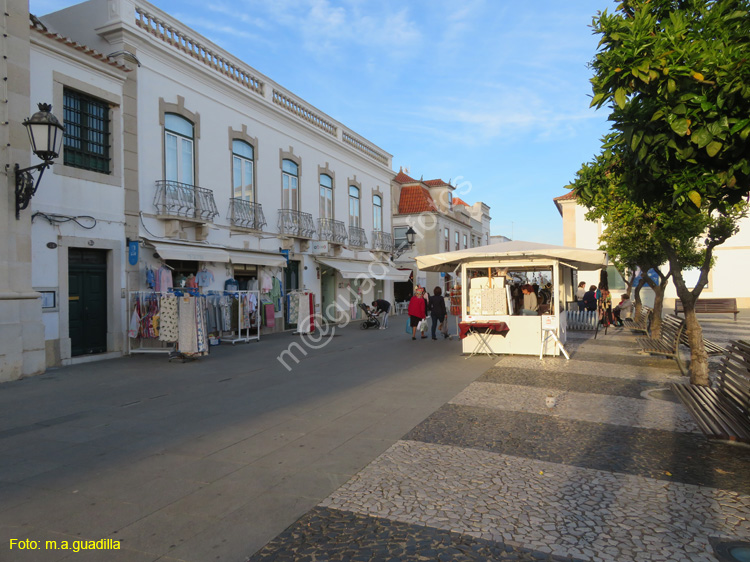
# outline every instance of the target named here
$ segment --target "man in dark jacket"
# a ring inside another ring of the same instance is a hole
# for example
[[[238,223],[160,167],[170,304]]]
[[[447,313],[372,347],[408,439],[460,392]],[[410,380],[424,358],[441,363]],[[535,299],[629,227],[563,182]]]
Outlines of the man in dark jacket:
[[[584,295],[582,300],[587,311],[596,311],[597,307],[596,286],[592,284],[590,288]]]
[[[433,340],[436,340],[436,331],[438,324],[447,320],[447,312],[445,304],[445,300],[442,294],[442,289],[439,287],[435,287],[433,296],[430,296],[428,308],[432,319],[432,325],[431,332]],[[445,332],[443,337],[447,338],[448,336]]]
[[[372,302],[373,312],[376,315],[382,314],[383,315],[380,328],[378,329],[385,329],[389,326],[387,321],[390,308],[390,303],[387,301],[382,299],[378,299]]]

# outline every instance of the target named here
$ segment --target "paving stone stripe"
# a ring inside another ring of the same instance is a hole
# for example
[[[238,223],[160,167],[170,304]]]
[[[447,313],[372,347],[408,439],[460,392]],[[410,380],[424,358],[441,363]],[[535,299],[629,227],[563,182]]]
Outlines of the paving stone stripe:
[[[476,382],[524,385],[554,390],[628,397],[633,398],[641,398],[645,391],[666,387],[665,383],[591,375],[566,371],[564,379],[558,372],[526,368],[517,368],[495,367],[485,372]]]
[[[529,549],[587,560],[685,560],[693,562],[716,562],[708,541],[711,536],[750,539],[750,523],[747,519],[750,496],[734,492],[584,468],[447,445],[409,441],[399,441],[320,505],[325,507],[461,533],[487,540],[507,544],[521,543]]]
[[[446,404],[409,432],[402,439],[469,448],[591,469],[616,472],[666,481],[714,487],[750,495],[750,480],[746,477],[750,459],[750,448],[733,446],[708,440],[702,435],[565,419],[539,414],[451,404]]]
[[[670,431],[700,433],[700,429],[691,416],[682,405],[662,400],[656,400],[565,391],[517,385],[476,382],[471,384],[448,403],[520,412],[525,412],[574,420]],[[545,402],[549,396],[555,400],[555,405],[549,408]]]
[[[459,562],[514,561],[520,562],[571,561],[565,558],[515,545],[486,540],[446,529],[408,523],[346,511],[316,506],[250,558],[249,562],[307,561],[313,562],[337,560],[398,562],[404,560],[446,561]]]

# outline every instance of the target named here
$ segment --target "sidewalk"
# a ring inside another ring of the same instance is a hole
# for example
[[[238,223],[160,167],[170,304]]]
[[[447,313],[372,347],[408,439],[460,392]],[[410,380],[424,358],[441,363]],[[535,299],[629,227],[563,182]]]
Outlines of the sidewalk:
[[[404,317],[394,317],[388,330],[360,330],[358,323],[337,331],[329,343],[299,354],[300,364],[288,359],[291,372],[277,361],[277,355],[301,337],[286,333],[262,338],[261,342],[212,348],[212,355],[189,364],[169,363],[163,355],[144,355],[59,369],[41,376],[0,385],[0,561],[28,561],[242,561],[350,479],[397,440],[484,372],[490,360],[464,361],[457,341],[412,341],[404,332]],[[121,550],[73,552],[61,550],[9,551],[9,539],[61,540],[121,540]]]
[[[682,379],[674,361],[634,354],[634,337],[627,329],[610,329],[607,335],[577,332],[569,333],[570,360],[507,356],[429,416],[363,470],[251,558],[252,562],[279,560],[491,560],[716,561],[711,543],[714,538],[750,541],[750,448],[707,441],[666,385]],[[748,336],[748,325],[730,321],[705,322],[707,337],[734,339]],[[557,403],[550,409],[545,404],[548,395]]]

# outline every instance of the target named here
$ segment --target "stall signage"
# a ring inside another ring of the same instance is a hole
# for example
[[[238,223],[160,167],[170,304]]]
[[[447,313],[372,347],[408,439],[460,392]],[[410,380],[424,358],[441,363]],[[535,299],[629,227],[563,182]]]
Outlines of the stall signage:
[[[555,316],[551,315],[542,315],[542,330],[553,331],[557,329],[555,322]]]
[[[311,244],[311,250],[313,254],[327,254],[329,251],[329,241],[312,241]]]
[[[128,261],[130,265],[137,265],[139,257],[139,245],[138,241],[130,241],[128,247]]]

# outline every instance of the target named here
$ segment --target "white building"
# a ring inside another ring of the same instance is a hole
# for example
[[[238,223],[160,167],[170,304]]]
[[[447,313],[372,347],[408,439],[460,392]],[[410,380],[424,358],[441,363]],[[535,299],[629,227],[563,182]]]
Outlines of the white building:
[[[402,301],[409,297],[416,283],[424,287],[431,293],[437,285],[444,291],[448,290],[457,277],[447,273],[417,271],[414,257],[419,256],[487,245],[490,241],[490,207],[480,201],[471,205],[453,196],[454,186],[441,180],[415,180],[401,170],[392,181],[391,188],[393,210],[394,246],[399,249],[406,242],[406,232],[410,226],[416,231],[414,247],[400,253],[394,263],[400,270],[410,272],[411,281],[397,284],[395,288],[396,301]]]
[[[131,292],[151,290],[146,274],[164,265],[171,267],[174,279],[207,270],[214,278],[202,289],[222,291],[228,278],[237,280],[242,287],[264,289],[264,279],[271,280],[267,298],[276,305],[273,321],[262,332],[289,330],[285,294],[300,288],[315,294],[315,312],[340,321],[358,313],[357,303],[382,298],[392,300],[393,281],[405,277],[387,265],[393,246],[391,231],[391,155],[304,101],[151,4],[126,0],[92,0],[45,16],[30,30],[30,61],[20,63],[31,70],[29,106],[40,100],[53,103],[53,112],[67,125],[63,155],[45,176],[42,187],[20,220],[26,226],[32,216],[33,288],[43,295],[44,346],[36,338],[36,358],[45,353],[47,366],[115,356],[127,352]],[[35,311],[41,308],[39,294],[26,290]],[[43,370],[37,368],[4,376],[7,380]],[[28,142],[22,137],[17,143],[28,154]],[[33,112],[30,107],[21,110],[24,117]]]
[[[739,232],[723,244],[714,249],[715,263],[709,274],[708,283],[701,293],[702,298],[736,298],[739,308],[750,308],[750,286],[744,281],[750,277],[750,217],[741,220]],[[604,227],[600,221],[590,221],[585,218],[586,208],[577,203],[575,195],[572,191],[564,195],[553,199],[563,219],[563,244],[567,246],[592,249],[598,249],[599,239]],[[612,291],[625,290],[625,284],[615,272],[614,266],[610,266],[608,274]],[[677,296],[674,284],[670,282],[665,293],[665,308],[673,308]],[[697,282],[699,273],[696,269],[682,272],[689,288]],[[597,284],[597,278],[583,279],[589,284]]]

